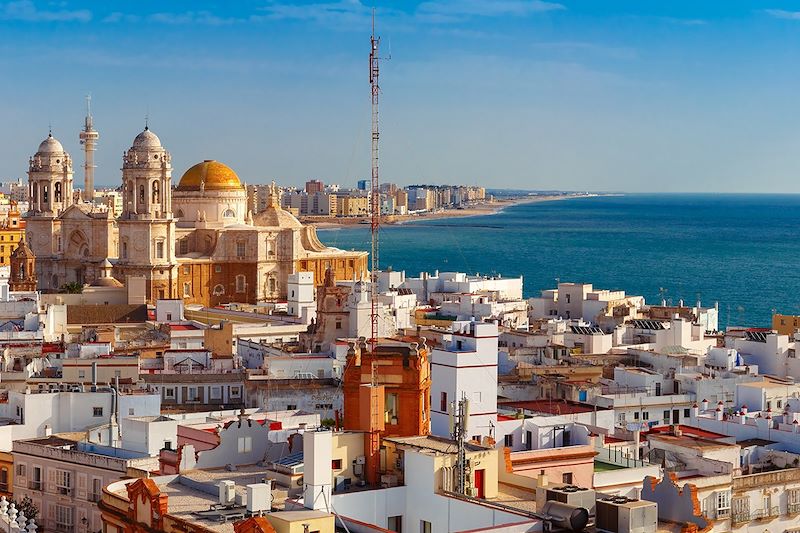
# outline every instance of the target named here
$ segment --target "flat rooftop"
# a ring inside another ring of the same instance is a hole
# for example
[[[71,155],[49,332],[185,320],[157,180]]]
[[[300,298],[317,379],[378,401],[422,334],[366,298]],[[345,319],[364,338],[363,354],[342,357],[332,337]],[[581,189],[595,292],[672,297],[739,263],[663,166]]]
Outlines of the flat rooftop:
[[[566,400],[557,400],[553,401],[547,400],[532,400],[530,401],[515,401],[499,403],[497,407],[513,409],[521,409],[541,413],[556,415],[588,413],[608,410],[607,408]]]
[[[456,441],[434,436],[429,435],[425,436],[387,438],[383,440],[391,442],[399,446],[407,446],[438,453],[453,454],[457,453],[457,446]],[[468,442],[466,445],[466,451],[483,451],[491,449]]]

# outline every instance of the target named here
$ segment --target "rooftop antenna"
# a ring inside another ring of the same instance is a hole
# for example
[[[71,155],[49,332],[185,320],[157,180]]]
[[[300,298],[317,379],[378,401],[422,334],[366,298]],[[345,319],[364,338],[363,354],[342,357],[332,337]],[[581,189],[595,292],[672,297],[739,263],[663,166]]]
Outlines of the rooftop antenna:
[[[84,154],[85,158],[84,167],[84,181],[83,198],[84,202],[93,202],[94,198],[94,170],[96,166],[94,163],[94,153],[96,149],[96,143],[99,138],[99,134],[93,127],[93,119],[91,111],[91,95],[86,95],[86,114],[84,128],[79,135],[80,143],[84,145]]]
[[[379,81],[379,51],[380,37],[375,36],[375,11],[373,7],[372,16],[372,26],[369,77],[371,92],[372,125],[371,146],[371,192],[370,196],[371,228],[371,253],[370,258],[371,286],[370,290],[371,302],[371,351],[375,352],[378,336],[378,286],[379,252],[380,201],[379,182],[379,166],[378,162],[379,146],[379,96],[380,92]]]

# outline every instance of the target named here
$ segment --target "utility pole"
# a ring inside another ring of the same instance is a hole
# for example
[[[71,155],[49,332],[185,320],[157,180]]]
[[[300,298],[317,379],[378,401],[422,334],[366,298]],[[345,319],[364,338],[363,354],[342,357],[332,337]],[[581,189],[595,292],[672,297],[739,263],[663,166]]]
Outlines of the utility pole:
[[[86,95],[86,113],[84,129],[79,133],[80,143],[84,145],[85,162],[84,163],[84,179],[83,200],[86,202],[93,202],[94,198],[94,153],[96,149],[96,143],[99,138],[99,134],[93,127],[93,118],[91,112],[91,95]]]
[[[370,267],[371,277],[370,289],[371,301],[371,336],[370,340],[371,352],[375,353],[378,337],[378,281],[379,259],[379,240],[378,236],[380,221],[379,162],[378,156],[379,152],[379,96],[380,92],[379,81],[379,50],[380,38],[375,36],[375,10],[373,7],[369,77],[371,92],[372,127],[371,144],[371,189],[370,200],[371,222],[371,263]]]
[[[468,424],[469,410],[469,402],[465,395],[457,402],[451,402],[450,409],[450,418],[451,434],[454,441],[456,441],[457,447],[456,480],[456,492],[465,496],[468,476],[466,460],[466,433]]]

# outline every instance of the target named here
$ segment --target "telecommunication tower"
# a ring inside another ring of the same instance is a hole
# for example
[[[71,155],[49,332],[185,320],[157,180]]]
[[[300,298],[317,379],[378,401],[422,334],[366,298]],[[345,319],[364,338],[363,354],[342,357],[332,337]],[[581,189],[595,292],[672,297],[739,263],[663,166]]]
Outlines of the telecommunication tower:
[[[379,251],[380,202],[378,157],[379,151],[379,96],[380,92],[379,81],[379,50],[380,38],[375,36],[375,12],[373,8],[369,77],[371,92],[371,108],[372,124],[371,147],[371,191],[370,195],[371,231],[370,295],[371,299],[371,334],[370,343],[373,354],[376,348],[378,336],[378,285]]]
[[[467,486],[469,477],[468,466],[466,459],[466,452],[467,428],[469,417],[469,402],[463,395],[460,400],[451,402],[449,412],[450,433],[452,438],[457,443],[457,459],[455,472],[456,476],[455,482],[456,486],[456,492],[463,495],[467,495]]]
[[[84,165],[84,179],[83,200],[91,203],[94,199],[94,153],[96,149],[96,143],[99,138],[99,134],[93,127],[93,118],[91,112],[91,95],[87,95],[86,100],[86,113],[84,129],[79,133],[80,143],[84,145],[85,162]]]

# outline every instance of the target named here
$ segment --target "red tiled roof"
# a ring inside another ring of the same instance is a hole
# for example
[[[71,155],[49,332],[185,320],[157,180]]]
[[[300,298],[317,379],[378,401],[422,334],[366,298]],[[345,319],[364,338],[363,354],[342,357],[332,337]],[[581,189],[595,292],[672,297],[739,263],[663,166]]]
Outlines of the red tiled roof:
[[[705,438],[706,439],[717,439],[728,438],[728,436],[726,435],[706,430],[697,427],[680,424],[678,427],[685,436]],[[650,428],[648,432],[643,432],[644,435],[649,434],[670,434],[673,426],[664,425],[662,426],[657,426]]]

